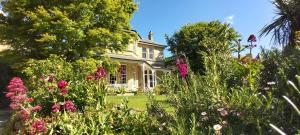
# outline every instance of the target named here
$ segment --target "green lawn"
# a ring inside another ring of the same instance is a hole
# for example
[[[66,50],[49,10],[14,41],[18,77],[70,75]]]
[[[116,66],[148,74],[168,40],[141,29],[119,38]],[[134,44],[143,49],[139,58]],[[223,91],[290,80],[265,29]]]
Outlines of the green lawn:
[[[145,111],[147,106],[146,106],[149,101],[148,96],[146,95],[137,95],[133,96],[107,96],[107,97],[106,101],[110,104],[118,104],[122,103],[123,98],[124,99],[128,99],[128,107],[136,110]],[[172,109],[170,105],[167,101],[167,97],[163,95],[158,95],[156,96],[155,97],[156,101],[163,107],[168,111],[172,111]]]

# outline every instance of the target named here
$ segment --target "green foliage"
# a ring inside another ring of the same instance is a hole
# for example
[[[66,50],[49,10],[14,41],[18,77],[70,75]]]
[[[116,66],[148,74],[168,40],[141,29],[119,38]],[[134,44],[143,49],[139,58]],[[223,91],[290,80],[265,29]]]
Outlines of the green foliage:
[[[172,37],[167,37],[167,42],[171,52],[176,55],[179,54],[184,54],[188,57],[191,68],[194,71],[203,74],[205,69],[204,66],[204,56],[199,52],[204,52],[209,53],[211,48],[217,48],[221,52],[227,53],[230,50],[229,47],[239,36],[237,32],[231,27],[227,24],[223,24],[218,21],[213,21],[208,23],[202,22],[193,24],[189,24],[181,28],[181,30],[173,34]]]
[[[11,44],[14,50],[20,54],[29,55],[36,58],[45,58],[52,54],[62,55],[72,60],[87,56],[93,55],[96,53],[103,53],[107,49],[118,51],[122,51],[130,41],[135,37],[135,33],[130,31],[130,20],[137,7],[137,6],[133,0],[99,0],[91,1],[87,0],[71,1],[57,1],[45,0],[41,1],[37,0],[6,0],[2,2],[4,12],[5,12],[9,15],[0,21],[5,20],[5,23],[0,23],[1,33],[6,33],[0,36],[1,38],[6,40],[10,44]]]
[[[106,65],[107,71],[116,70],[118,63],[104,58],[104,60],[98,60],[90,58],[88,59],[80,59],[72,63],[66,61],[65,59],[55,55],[51,55],[48,59],[42,60],[36,60],[32,59],[27,62],[24,66],[25,67],[23,71],[28,80],[29,87],[31,91],[31,97],[39,99],[36,101],[43,104],[47,104],[48,107],[54,103],[61,102],[65,99],[69,99],[73,101],[77,104],[79,109],[83,110],[85,106],[93,104],[97,101],[103,100],[101,102],[103,105],[104,99],[102,95],[107,91],[106,86],[107,82],[103,80],[104,81],[99,82],[95,80],[87,80],[87,76],[93,77],[93,73],[98,69],[96,68]],[[64,80],[69,83],[68,90],[70,94],[64,95],[53,96],[53,92],[58,93],[60,92],[57,86],[57,82],[60,80]],[[48,81],[50,77],[54,77],[54,81]],[[46,114],[47,113],[52,110],[46,110]]]

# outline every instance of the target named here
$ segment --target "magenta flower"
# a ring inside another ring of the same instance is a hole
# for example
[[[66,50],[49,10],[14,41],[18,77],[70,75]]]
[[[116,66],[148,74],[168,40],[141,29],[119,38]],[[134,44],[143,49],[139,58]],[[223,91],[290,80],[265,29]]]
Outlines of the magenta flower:
[[[96,79],[104,78],[106,75],[106,71],[103,69],[105,68],[99,67],[95,73],[94,76]]]
[[[47,129],[45,125],[45,122],[42,120],[37,120],[32,123],[32,127],[33,131],[31,132],[32,134],[41,133],[46,133]]]
[[[33,107],[31,107],[30,110],[33,111],[38,111],[42,110],[42,107],[39,105]]]
[[[72,101],[68,100],[69,101],[65,101],[64,105],[64,109],[69,111],[74,112],[76,111],[76,107],[74,105]]]
[[[250,42],[256,42],[257,41],[255,35],[251,34],[248,39],[247,41]]]
[[[182,78],[185,78],[187,75],[188,74],[187,65],[183,60],[184,59],[177,59],[176,61],[176,65],[179,71]]]
[[[59,89],[63,89],[68,86],[68,82],[63,80],[60,80],[57,84]]]
[[[52,111],[55,112],[59,112],[60,110],[60,104],[57,103],[52,106]]]

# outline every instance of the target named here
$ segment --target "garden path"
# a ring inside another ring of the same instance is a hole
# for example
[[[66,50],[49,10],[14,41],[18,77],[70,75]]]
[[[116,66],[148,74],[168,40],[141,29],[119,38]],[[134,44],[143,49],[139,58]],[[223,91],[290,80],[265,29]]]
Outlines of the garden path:
[[[3,124],[9,119],[11,112],[11,110],[7,109],[1,109],[0,112],[0,134],[3,127]]]

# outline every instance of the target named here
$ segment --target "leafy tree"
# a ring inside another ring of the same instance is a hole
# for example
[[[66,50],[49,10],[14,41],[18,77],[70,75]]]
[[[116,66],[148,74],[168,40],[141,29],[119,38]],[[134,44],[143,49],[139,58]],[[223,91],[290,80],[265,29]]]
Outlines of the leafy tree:
[[[279,43],[279,45],[291,45],[293,48],[296,44],[295,43],[295,32],[300,30],[300,1],[298,0],[274,0],[272,3],[276,6],[277,10],[276,15],[277,13],[277,18],[273,20],[274,21],[270,24],[266,25],[261,31],[261,32],[260,36],[267,35],[271,33],[272,33],[272,36],[275,43]]]
[[[227,24],[223,24],[218,21],[213,21],[208,23],[204,22],[201,22],[193,24],[189,24],[182,27],[181,30],[176,32],[170,37],[167,36],[167,43],[170,48],[170,50],[173,54],[177,55],[181,54],[185,54],[189,61],[192,70],[196,72],[203,73],[205,69],[203,63],[204,62],[203,55],[201,52],[205,52],[209,54],[212,48],[217,49],[219,53],[230,53],[230,47],[233,43],[239,36],[237,32]]]
[[[124,49],[131,39],[135,37],[135,33],[130,31],[130,20],[137,7],[136,3],[132,0],[5,0],[1,3],[3,6],[3,10],[8,14],[5,18],[5,23],[0,24],[1,33],[3,34],[1,37],[10,43],[15,51],[22,54],[29,55],[36,58],[43,58],[47,57],[51,54],[56,54],[65,56],[69,59],[74,59],[98,52],[102,52],[106,49],[120,51]]]

